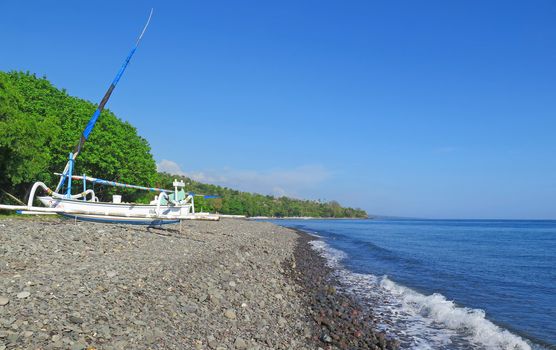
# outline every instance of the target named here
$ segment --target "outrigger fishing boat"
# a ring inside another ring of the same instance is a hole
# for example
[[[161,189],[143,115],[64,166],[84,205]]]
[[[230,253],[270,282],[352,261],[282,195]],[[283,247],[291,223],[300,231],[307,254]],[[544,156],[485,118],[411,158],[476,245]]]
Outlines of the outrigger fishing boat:
[[[36,182],[31,189],[27,205],[0,205],[0,209],[16,210],[21,214],[56,214],[73,218],[77,220],[147,225],[152,226],[180,222],[184,220],[198,219],[205,220],[219,220],[219,215],[203,213],[196,214],[194,204],[195,193],[184,192],[185,182],[174,180],[173,185],[175,189],[169,190],[160,188],[140,186],[110,181],[84,175],[80,176],[73,174],[75,161],[92,131],[100,115],[137,48],[150,22],[153,11],[151,10],[147,21],[133,48],[128,55],[97,108],[86,126],[74,151],[69,154],[69,159],[63,172],[54,174],[60,176],[59,183],[54,191],[41,182]],[[123,203],[120,195],[113,195],[113,202],[100,202],[93,189],[87,189],[87,182],[92,182],[93,184],[150,191],[159,193],[149,204]],[[72,194],[72,180],[83,182],[83,192],[76,194]],[[38,189],[45,191],[47,195],[36,197],[45,207],[34,206],[35,194]],[[66,193],[61,193],[65,184],[66,186]],[[203,196],[207,198],[215,198],[218,196]]]

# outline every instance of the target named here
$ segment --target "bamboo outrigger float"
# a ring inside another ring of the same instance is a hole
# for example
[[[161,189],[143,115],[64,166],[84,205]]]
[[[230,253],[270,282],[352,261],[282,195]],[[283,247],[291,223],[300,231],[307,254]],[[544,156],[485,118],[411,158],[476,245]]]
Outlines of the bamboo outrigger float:
[[[78,220],[117,223],[148,225],[152,226],[179,222],[183,220],[199,219],[204,220],[220,220],[218,215],[203,213],[196,214],[194,204],[195,193],[187,193],[182,189],[185,185],[183,181],[173,180],[174,190],[126,184],[92,177],[73,175],[75,161],[93,129],[99,117],[137,48],[150,22],[153,11],[151,10],[147,21],[135,44],[108,89],[96,110],[88,122],[74,151],[69,154],[69,159],[62,173],[54,173],[61,177],[55,190],[51,190],[43,182],[36,182],[33,186],[28,200],[27,205],[0,205],[0,209],[15,210],[21,214],[58,214]],[[92,189],[87,189],[86,185],[87,181],[97,184],[109,186],[144,190],[159,193],[150,204],[121,203],[121,196],[113,195],[113,202],[100,202]],[[72,180],[83,181],[83,192],[76,194],[72,194]],[[34,206],[35,192],[40,189],[48,195],[36,197],[45,207]],[[64,184],[66,185],[66,192],[61,194]],[[216,196],[204,196],[208,198],[213,198]]]

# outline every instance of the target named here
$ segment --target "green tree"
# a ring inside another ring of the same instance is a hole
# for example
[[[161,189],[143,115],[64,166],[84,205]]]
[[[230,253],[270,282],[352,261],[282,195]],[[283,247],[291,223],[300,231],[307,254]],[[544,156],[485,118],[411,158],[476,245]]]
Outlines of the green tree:
[[[57,89],[45,78],[38,78],[33,74],[18,72],[0,72],[0,180],[0,187],[23,198],[34,181],[42,181],[53,186],[57,183],[57,178],[53,173],[62,171],[84,128],[97,106],[92,103],[69,95],[65,91]],[[137,130],[130,124],[119,119],[110,110],[104,110],[81,154],[76,162],[75,173],[88,175],[122,182],[149,185],[156,181],[156,165],[150,151],[149,143],[137,134]],[[124,193],[129,201],[141,197],[142,193],[125,189]],[[102,197],[106,197],[117,190],[103,187],[98,193]]]

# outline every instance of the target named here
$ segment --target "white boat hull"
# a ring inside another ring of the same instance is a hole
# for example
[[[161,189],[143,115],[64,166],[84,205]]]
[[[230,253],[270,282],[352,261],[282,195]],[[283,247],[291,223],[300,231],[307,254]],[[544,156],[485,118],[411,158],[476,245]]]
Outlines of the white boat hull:
[[[131,222],[135,219],[172,220],[189,219],[195,215],[192,212],[192,208],[190,204],[175,206],[160,206],[149,204],[120,203],[94,202],[75,199],[59,198],[54,198],[49,196],[37,197],[45,207],[56,209],[59,213],[68,215],[74,217],[87,215],[93,217],[117,217],[126,219]]]

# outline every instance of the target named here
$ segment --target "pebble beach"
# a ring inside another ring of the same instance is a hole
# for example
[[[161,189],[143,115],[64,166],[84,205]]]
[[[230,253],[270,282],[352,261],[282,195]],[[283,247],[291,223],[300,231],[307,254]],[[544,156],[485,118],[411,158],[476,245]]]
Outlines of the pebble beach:
[[[0,220],[0,349],[282,349],[396,349],[397,342],[374,330],[372,313],[361,309],[356,301],[336,290],[334,281],[323,260],[307,243],[314,238],[303,233],[262,222],[234,219],[224,219],[218,222],[191,221],[161,229],[144,227],[76,222],[66,219],[50,218],[17,219],[5,218]]]

